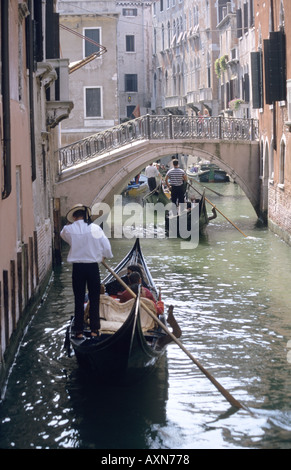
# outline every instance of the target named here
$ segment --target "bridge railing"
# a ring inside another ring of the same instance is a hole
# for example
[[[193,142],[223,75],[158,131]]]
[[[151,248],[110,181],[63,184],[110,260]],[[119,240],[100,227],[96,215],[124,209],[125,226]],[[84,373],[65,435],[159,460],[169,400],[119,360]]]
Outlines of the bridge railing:
[[[60,174],[66,169],[70,168],[79,163],[88,161],[92,158],[112,150],[139,140],[198,139],[222,140],[231,141],[236,140],[253,141],[258,139],[258,121],[253,119],[245,119],[227,118],[219,116],[215,117],[195,117],[171,115],[146,115],[111,128],[105,131],[99,132],[67,146],[58,149],[59,172]]]

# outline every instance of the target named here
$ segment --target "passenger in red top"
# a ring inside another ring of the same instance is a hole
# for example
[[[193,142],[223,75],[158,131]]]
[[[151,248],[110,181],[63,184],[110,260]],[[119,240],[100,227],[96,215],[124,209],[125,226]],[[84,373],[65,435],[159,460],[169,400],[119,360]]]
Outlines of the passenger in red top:
[[[162,302],[157,303],[154,297],[148,288],[141,286],[141,297],[147,298],[151,300],[154,304],[156,309],[156,313],[159,315],[163,313],[163,311]],[[137,272],[132,272],[129,277],[129,286],[132,291],[136,294],[137,294],[139,285],[142,282],[140,274]],[[132,299],[132,295],[126,290],[125,289],[122,293],[118,294],[118,298],[119,298],[121,303],[127,302],[128,300]]]

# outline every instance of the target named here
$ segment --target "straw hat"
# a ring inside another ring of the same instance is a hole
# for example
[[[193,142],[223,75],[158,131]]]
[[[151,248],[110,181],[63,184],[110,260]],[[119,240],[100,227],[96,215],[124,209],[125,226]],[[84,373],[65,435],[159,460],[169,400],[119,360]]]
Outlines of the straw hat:
[[[72,223],[74,222],[73,214],[78,210],[82,210],[86,212],[86,216],[85,218],[91,217],[91,212],[90,208],[82,204],[76,204],[69,210],[66,216],[67,220]]]

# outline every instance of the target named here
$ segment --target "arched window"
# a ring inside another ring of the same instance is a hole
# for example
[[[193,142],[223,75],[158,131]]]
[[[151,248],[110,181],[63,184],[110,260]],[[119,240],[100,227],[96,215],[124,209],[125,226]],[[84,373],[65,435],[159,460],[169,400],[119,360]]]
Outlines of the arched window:
[[[157,32],[155,28],[154,30],[154,43],[153,47],[154,51],[153,51],[155,55],[157,52]]]
[[[168,72],[166,69],[165,76],[165,96],[168,96],[169,94],[169,83],[168,76]]]
[[[274,180],[274,154],[273,141],[271,142],[270,151],[269,168],[269,178],[270,180]]]
[[[269,177],[270,172],[269,169],[269,165],[270,161],[269,156],[269,146],[267,141],[265,144],[264,162],[264,166],[263,173],[264,179],[268,179]]]
[[[168,48],[170,48],[171,42],[171,27],[170,22],[169,20],[167,25],[168,33]]]
[[[263,141],[261,141],[260,148],[260,167],[259,171],[260,177],[263,177],[263,173],[264,159],[264,145]]]
[[[281,141],[280,152],[279,171],[279,183],[280,185],[284,185],[285,177],[285,165],[286,149],[286,145],[284,140]]]
[[[176,93],[179,97],[181,94],[181,74],[180,67],[178,64],[177,69],[177,89]]]
[[[175,65],[173,68],[173,77],[172,75],[173,81],[173,95],[174,97],[177,93],[176,80],[176,74]]]

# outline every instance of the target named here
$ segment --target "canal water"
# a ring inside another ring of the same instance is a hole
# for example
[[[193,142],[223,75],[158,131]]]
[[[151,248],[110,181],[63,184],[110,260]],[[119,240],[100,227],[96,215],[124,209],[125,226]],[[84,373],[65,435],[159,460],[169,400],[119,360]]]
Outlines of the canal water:
[[[247,409],[234,410],[224,397],[176,344],[169,345],[165,356],[155,374],[142,383],[130,388],[94,386],[80,376],[74,356],[69,358],[63,348],[66,328],[73,309],[71,282],[71,267],[64,258],[62,266],[56,269],[44,299],[28,327],[9,377],[5,395],[0,405],[0,449],[249,449],[291,449],[291,318],[290,314],[291,248],[259,223],[249,202],[237,185],[230,183],[208,186],[225,196],[221,197],[207,190],[207,197],[248,237],[245,237],[220,214],[209,225],[197,248],[182,249],[178,239],[141,238],[141,246],[154,279],[161,290],[165,306],[174,305],[174,314],[183,332],[181,340],[186,349]],[[109,263],[114,267],[133,245],[133,239],[111,239],[114,257]]]

